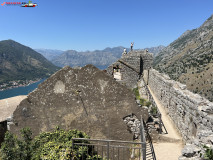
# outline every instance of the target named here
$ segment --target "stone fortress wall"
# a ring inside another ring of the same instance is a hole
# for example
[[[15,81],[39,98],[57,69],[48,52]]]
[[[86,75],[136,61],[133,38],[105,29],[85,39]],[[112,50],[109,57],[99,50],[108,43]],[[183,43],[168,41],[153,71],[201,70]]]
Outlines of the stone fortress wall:
[[[198,156],[198,152],[203,145],[208,145],[212,146],[213,142],[213,103],[197,94],[195,94],[186,89],[186,85],[180,83],[176,81],[172,80],[166,75],[159,72],[153,69],[144,72],[143,76],[145,81],[163,105],[179,131],[181,134],[185,143],[186,143],[185,149],[182,154],[188,157],[192,156]]]
[[[109,75],[113,76],[115,67],[118,67],[121,74],[121,78],[118,82],[125,84],[130,88],[134,88],[137,87],[138,80],[143,78],[146,83],[165,108],[182,136],[187,145],[185,146],[186,150],[185,155],[193,157],[198,155],[197,153],[203,144],[212,146],[213,142],[213,103],[202,97],[187,90],[185,85],[170,79],[167,75],[160,73],[152,68],[153,55],[144,51],[132,51],[127,54],[123,54],[121,58],[116,62],[108,67],[106,71]],[[76,82],[71,84],[76,85],[74,88],[78,89],[77,85],[78,81],[69,80],[73,77],[66,76],[72,72],[76,72],[83,77],[82,80],[84,80],[86,73],[97,73],[95,80],[104,79],[104,74],[93,67],[89,66],[82,69],[82,74],[80,71],[65,68],[52,77],[53,81],[60,79],[69,82]],[[32,121],[26,121],[26,118],[33,118],[31,117],[23,117],[22,110],[25,106],[33,105],[31,101],[24,100],[19,106],[18,109],[14,114],[17,119],[24,118],[20,120],[24,123],[30,122]],[[108,88],[109,92],[113,91],[114,95],[119,95],[121,93],[121,84],[117,87],[117,83],[107,78],[106,79],[107,84],[105,88]],[[37,92],[31,94],[28,99],[32,98],[34,94],[38,92],[37,96],[41,96],[42,94],[46,94],[46,91],[40,88],[49,88],[50,95],[55,96],[62,96],[60,92],[53,94],[51,89],[53,84],[51,83],[41,85]],[[39,106],[46,108],[43,104],[51,100],[51,101],[55,99],[55,97],[49,100],[43,99],[43,101],[36,102],[38,98],[34,98],[36,103],[42,103]],[[131,102],[132,97],[128,95],[125,99],[122,94],[121,98],[128,101],[124,103]],[[110,98],[108,103],[107,100],[104,105],[116,106],[117,106],[117,102],[113,105]],[[71,104],[77,103],[76,95],[73,95],[74,97]],[[59,104],[58,100],[54,103],[60,105],[64,103],[65,109],[67,105],[64,101]],[[98,82],[94,82],[90,88],[93,86],[97,86]],[[78,86],[82,87],[82,92],[86,88],[79,84]],[[120,88],[119,89],[117,94],[114,90],[116,88]],[[41,113],[37,114],[38,118],[43,113],[41,109]],[[79,106],[84,114],[83,109],[79,102]],[[101,89],[103,84],[100,84],[98,91]],[[99,104],[92,104],[95,106],[102,106]],[[51,85],[51,87],[44,87],[48,84]],[[121,112],[123,110],[123,104],[118,103],[122,106]],[[97,91],[97,97],[100,98],[99,93]],[[95,97],[93,93],[92,93],[90,97]],[[57,109],[56,105],[51,107]],[[66,95],[71,96],[67,91]],[[110,93],[109,95],[114,98],[114,96]],[[68,97],[66,101],[71,100],[72,100]],[[113,124],[115,119],[111,119]],[[126,106],[129,108],[129,104],[134,104],[130,103]],[[65,86],[71,87],[70,84]],[[64,93],[62,97],[66,97]],[[90,98],[86,99],[90,102]],[[30,124],[35,126],[35,123]],[[73,92],[71,89],[69,93]],[[125,90],[126,86],[122,89]],[[106,99],[105,95],[102,96]],[[187,147],[191,148],[187,150]],[[50,104],[55,104],[51,102]]]
[[[125,84],[131,88],[135,88],[139,79],[143,80],[153,92],[165,108],[172,120],[173,120],[174,124],[181,134],[186,145],[183,150],[183,156],[179,158],[182,160],[188,157],[187,159],[191,157],[199,159],[198,151],[203,152],[202,145],[209,145],[211,148],[213,144],[213,103],[197,94],[195,94],[186,89],[186,85],[180,83],[176,81],[170,79],[167,75],[160,73],[152,68],[153,55],[144,51],[132,51],[127,54],[124,53],[122,57],[115,63],[108,67],[107,72],[113,76],[113,69],[115,66],[119,66],[122,77],[120,82]],[[150,94],[149,97],[153,97]],[[140,77],[143,76],[143,78]]]

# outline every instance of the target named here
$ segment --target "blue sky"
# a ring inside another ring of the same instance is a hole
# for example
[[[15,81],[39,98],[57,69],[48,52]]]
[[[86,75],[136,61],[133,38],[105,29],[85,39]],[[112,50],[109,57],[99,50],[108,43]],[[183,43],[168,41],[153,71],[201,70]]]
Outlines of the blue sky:
[[[198,27],[208,18],[213,14],[213,0],[62,0],[58,1],[42,0],[31,1],[38,4],[38,6],[34,8],[27,8],[16,6],[5,6],[0,5],[0,40],[12,39],[32,48],[42,48],[66,50],[71,49],[82,51],[88,50],[103,49],[107,47],[111,47],[120,46],[129,47],[131,42],[135,41],[135,48],[142,48],[161,45],[167,45],[179,37],[184,32],[189,29],[193,29]],[[28,2],[26,1],[4,0],[0,0],[1,3],[6,2]]]

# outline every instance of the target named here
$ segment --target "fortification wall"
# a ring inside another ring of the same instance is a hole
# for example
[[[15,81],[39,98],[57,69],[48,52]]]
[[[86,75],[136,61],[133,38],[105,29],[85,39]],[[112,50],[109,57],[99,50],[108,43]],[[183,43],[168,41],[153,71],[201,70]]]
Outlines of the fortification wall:
[[[130,88],[134,88],[137,87],[137,83],[140,78],[140,77],[142,74],[144,69],[148,70],[152,67],[153,55],[154,54],[147,53],[147,52],[143,50],[140,50],[136,51],[130,51],[128,54],[124,53],[123,54],[121,58],[116,62],[111,65],[107,68],[107,73],[113,77],[113,67],[119,66],[118,67],[120,70],[121,76],[121,80],[117,82],[119,82],[125,85]]]
[[[140,50],[136,51],[132,51],[127,54],[122,56],[120,60],[124,61],[133,67],[139,72],[144,70],[148,70],[152,68],[153,56],[153,54],[151,53],[149,53],[143,50]]]
[[[137,82],[139,78],[138,72],[137,72],[131,68],[128,67],[120,62],[115,62],[114,64],[109,66],[107,69],[107,73],[111,76],[113,77],[113,66],[119,65],[118,66],[120,67],[121,79],[122,80],[118,81],[120,83],[127,86],[129,88],[136,88],[137,86]]]
[[[202,97],[187,90],[185,85],[178,82],[172,80],[166,75],[162,74],[152,68],[149,72],[149,78],[148,77],[148,72],[144,72],[145,79],[148,79],[148,82],[150,88],[155,94],[165,108],[181,134],[185,142],[198,146],[209,144],[212,145],[213,143],[213,103]]]

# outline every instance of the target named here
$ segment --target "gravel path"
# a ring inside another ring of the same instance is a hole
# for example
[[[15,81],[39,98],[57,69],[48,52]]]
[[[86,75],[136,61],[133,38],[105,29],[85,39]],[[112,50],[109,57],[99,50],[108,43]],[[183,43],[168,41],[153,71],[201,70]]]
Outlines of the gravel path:
[[[157,98],[151,90],[149,87],[149,89],[162,115],[162,120],[168,132],[169,133],[162,136],[166,137],[171,138],[175,140],[175,142],[174,143],[168,142],[163,142],[153,143],[154,148],[157,160],[178,160],[178,157],[181,156],[181,150],[182,150],[184,145],[182,141],[182,139],[173,122],[169,116],[166,111]]]

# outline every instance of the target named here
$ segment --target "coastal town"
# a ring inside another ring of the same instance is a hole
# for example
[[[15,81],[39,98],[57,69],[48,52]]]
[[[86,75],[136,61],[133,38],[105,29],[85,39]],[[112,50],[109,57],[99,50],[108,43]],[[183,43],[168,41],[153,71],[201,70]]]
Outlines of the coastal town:
[[[0,91],[3,91],[9,89],[21,87],[27,86],[31,84],[35,83],[41,80],[41,78],[36,78],[38,79],[30,80],[23,80],[9,81],[8,83],[4,83],[0,84]]]

